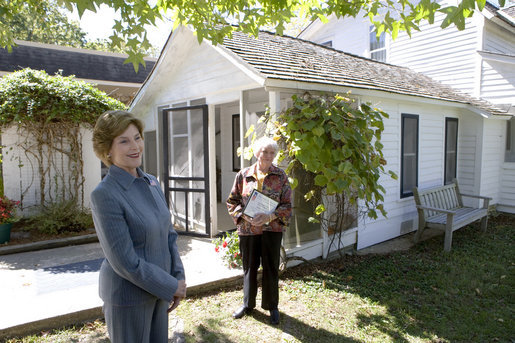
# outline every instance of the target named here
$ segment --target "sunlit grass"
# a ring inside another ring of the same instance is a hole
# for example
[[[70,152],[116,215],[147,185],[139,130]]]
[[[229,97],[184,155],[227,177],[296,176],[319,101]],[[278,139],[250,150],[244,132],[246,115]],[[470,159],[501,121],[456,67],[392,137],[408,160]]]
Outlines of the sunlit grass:
[[[420,244],[408,251],[385,255],[351,256],[312,265],[306,264],[287,270],[280,279],[280,299],[281,323],[277,326],[269,325],[268,311],[257,308],[252,315],[235,321],[230,315],[242,302],[242,289],[226,289],[185,300],[171,318],[183,324],[183,335],[187,342],[417,342],[513,342],[515,338],[513,322],[515,292],[514,215],[491,219],[488,233],[482,233],[477,224],[461,229],[454,234],[451,254],[443,252],[443,234]],[[70,329],[41,336],[33,336],[7,342],[106,342],[105,325],[100,321],[80,329]]]

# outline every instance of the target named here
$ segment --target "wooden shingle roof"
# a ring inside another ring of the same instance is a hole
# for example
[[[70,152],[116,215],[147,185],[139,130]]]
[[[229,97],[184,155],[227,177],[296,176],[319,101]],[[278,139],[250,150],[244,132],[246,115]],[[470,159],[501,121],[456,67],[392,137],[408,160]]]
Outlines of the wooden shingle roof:
[[[506,112],[485,101],[471,97],[411,69],[392,65],[357,56],[300,39],[287,36],[280,36],[267,32],[260,32],[258,38],[252,37],[239,32],[234,32],[232,38],[225,39],[223,46],[231,51],[266,78],[336,85],[346,87],[374,90],[468,104],[493,114],[506,114]]]
[[[75,75],[76,78],[83,79],[133,83],[143,83],[155,64],[155,59],[146,59],[146,67],[140,66],[138,73],[136,73],[131,63],[124,64],[126,57],[120,54],[65,47],[55,45],[18,41],[16,47],[15,45],[10,53],[5,49],[0,49],[0,72],[12,72],[29,67],[33,69],[44,70],[51,75],[61,71],[63,76]]]

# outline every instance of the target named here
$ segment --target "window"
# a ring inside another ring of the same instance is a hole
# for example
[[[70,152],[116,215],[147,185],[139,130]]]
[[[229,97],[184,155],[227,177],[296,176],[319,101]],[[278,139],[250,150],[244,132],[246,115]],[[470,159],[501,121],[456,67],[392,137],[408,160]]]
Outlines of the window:
[[[457,174],[457,148],[458,126],[458,119],[454,118],[446,118],[445,125],[445,167],[444,184],[449,184],[453,182],[453,179],[455,179]]]
[[[515,162],[515,117],[507,121],[506,139],[506,143],[505,162]]]
[[[418,185],[418,115],[402,114],[401,133],[401,199],[413,195],[413,188]]]
[[[386,45],[385,34],[383,31],[380,35],[379,38],[377,37],[374,25],[371,25],[370,28],[369,41],[370,39],[370,58],[377,61],[386,62]]]
[[[238,172],[241,168],[241,162],[240,158],[237,153],[237,150],[240,146],[240,115],[238,114],[233,114],[232,117],[232,159],[233,171]]]
[[[154,175],[158,175],[157,166],[157,151],[156,130],[144,132],[144,142],[143,169],[148,173]]]

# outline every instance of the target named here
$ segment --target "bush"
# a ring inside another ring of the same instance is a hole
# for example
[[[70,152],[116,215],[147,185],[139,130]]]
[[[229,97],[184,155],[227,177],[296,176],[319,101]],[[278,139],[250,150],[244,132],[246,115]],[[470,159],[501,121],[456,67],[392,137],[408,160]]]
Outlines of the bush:
[[[36,215],[26,218],[24,228],[25,231],[35,230],[43,234],[60,234],[68,232],[80,232],[94,227],[92,217],[90,212],[84,208],[80,208],[74,200],[60,202],[51,204],[43,208],[41,212]]]

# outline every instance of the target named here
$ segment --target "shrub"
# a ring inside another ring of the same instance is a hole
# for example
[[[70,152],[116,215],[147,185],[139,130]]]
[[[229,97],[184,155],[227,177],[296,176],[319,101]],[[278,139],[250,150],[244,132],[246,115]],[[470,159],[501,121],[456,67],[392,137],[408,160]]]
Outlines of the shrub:
[[[55,203],[43,207],[39,213],[26,219],[24,227],[25,230],[36,230],[44,234],[59,234],[69,232],[79,232],[94,227],[92,217],[90,212],[84,208],[80,208],[74,200],[69,200]]]

